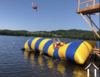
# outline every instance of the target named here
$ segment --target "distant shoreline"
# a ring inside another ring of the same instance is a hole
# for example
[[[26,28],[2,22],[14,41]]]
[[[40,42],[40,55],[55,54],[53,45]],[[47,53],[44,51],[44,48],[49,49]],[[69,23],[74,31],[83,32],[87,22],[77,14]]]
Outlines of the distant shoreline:
[[[63,30],[49,31],[37,31],[31,32],[24,30],[0,30],[0,35],[13,36],[19,36],[32,37],[42,37],[55,38],[69,39],[73,39],[84,40],[94,40],[95,42],[94,36],[92,31],[80,30],[74,29],[70,29],[72,30]],[[96,41],[99,41],[100,40],[96,35],[95,38],[96,36]]]

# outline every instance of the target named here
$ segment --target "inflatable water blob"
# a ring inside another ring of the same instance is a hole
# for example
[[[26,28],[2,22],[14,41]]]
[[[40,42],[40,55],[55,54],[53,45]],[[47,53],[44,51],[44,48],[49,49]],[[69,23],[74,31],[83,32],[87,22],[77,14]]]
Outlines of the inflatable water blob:
[[[52,39],[39,37],[35,37],[33,38],[32,38],[27,41],[26,42],[22,47],[21,49],[24,50],[31,50],[37,52],[43,52],[44,54],[45,55],[56,58],[57,59],[59,59],[67,61],[74,62],[78,64],[84,64],[86,60],[90,54],[92,50],[92,48],[94,48],[96,44],[96,41],[79,41],[71,42],[66,44],[62,43],[61,41],[61,44],[64,44],[64,45],[56,49],[54,49],[52,41]]]

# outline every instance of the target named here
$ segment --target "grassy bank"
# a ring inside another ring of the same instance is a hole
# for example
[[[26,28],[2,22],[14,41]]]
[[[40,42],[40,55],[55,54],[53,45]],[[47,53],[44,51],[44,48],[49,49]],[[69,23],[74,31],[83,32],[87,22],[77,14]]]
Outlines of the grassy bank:
[[[24,30],[14,30],[16,31],[12,30],[0,30],[0,35],[4,35],[17,36],[26,36],[39,37],[44,37],[57,38],[55,37],[62,38],[74,39],[87,40],[94,40],[94,36],[92,31],[80,30],[72,29],[70,30],[63,30],[49,31],[36,31],[32,32]],[[99,41],[100,40],[96,35],[96,41]]]

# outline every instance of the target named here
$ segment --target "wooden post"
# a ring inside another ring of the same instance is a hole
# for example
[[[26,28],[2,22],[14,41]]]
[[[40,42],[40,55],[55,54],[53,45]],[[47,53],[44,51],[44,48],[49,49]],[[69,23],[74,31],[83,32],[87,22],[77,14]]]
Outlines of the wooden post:
[[[91,21],[99,31],[100,31],[100,30],[92,20]],[[91,19],[88,15],[86,16],[90,19]]]
[[[78,2],[78,12],[80,8],[80,0]]]
[[[95,33],[100,39],[100,37],[98,33],[97,33],[91,25],[87,20],[82,13],[80,13],[81,15],[85,20]]]
[[[93,24],[91,17],[89,13],[90,23],[91,21],[91,25],[93,28],[92,22]],[[94,31],[93,32],[95,42],[96,40],[96,39]],[[97,45],[96,43],[96,47],[97,49]],[[87,16],[88,16],[88,15],[87,14]]]
[[[93,0],[93,8],[95,8],[95,0]]]
[[[88,3],[86,3],[86,7],[88,7]]]

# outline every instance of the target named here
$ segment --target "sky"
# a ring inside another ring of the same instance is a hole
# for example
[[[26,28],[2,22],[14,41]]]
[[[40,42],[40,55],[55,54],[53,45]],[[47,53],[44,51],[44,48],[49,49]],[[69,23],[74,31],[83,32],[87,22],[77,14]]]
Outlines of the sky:
[[[67,30],[74,29],[83,30],[87,30],[92,31],[92,29],[90,27],[83,18],[80,14],[75,13],[75,12],[78,8],[78,0],[0,0],[0,29],[2,30],[6,29],[13,30],[19,30],[36,31],[45,31],[62,30]],[[98,27],[99,27],[99,17],[98,15],[94,16],[92,14],[92,18],[94,22],[95,22]],[[32,1],[33,3],[33,4],[38,6],[37,13],[36,10],[32,8]],[[86,4],[84,4],[79,7],[82,8],[86,6]],[[96,3],[99,3],[99,0],[96,0]],[[81,0],[81,2],[87,1],[85,0]],[[89,5],[93,4],[90,1]],[[97,30],[95,27],[94,29],[97,31]]]

